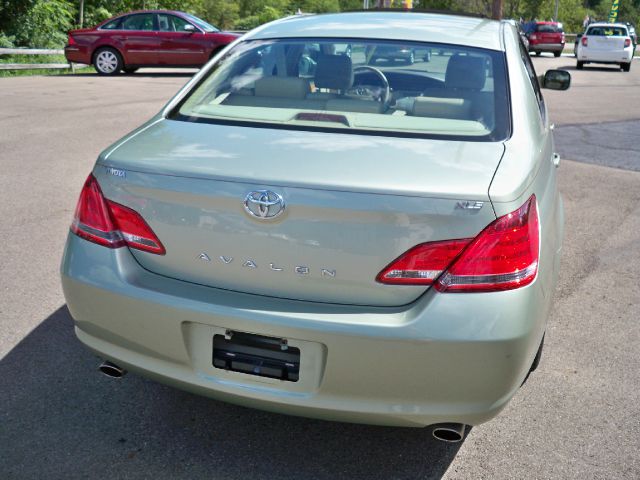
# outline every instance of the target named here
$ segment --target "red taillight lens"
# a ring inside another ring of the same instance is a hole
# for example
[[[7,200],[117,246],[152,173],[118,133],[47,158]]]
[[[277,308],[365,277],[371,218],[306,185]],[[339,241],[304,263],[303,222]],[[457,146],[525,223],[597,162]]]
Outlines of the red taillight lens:
[[[632,39],[628,38],[626,40],[625,38],[624,47],[626,48],[631,46],[631,40]]]
[[[482,292],[514,289],[530,284],[534,279],[537,273],[539,253],[539,230],[536,197],[532,195],[524,205],[517,210],[494,221],[477,236],[439,279],[435,287],[442,292]]]
[[[68,34],[68,45],[71,46],[76,45],[76,43],[72,35],[70,34]]]
[[[376,280],[383,284],[428,285],[435,283],[435,288],[442,292],[482,292],[514,289],[530,284],[536,276],[539,252],[539,231],[536,198],[533,194],[519,209],[492,222],[475,239],[463,239],[424,243],[412,248],[395,260],[378,274]]]
[[[429,285],[433,283],[444,270],[472,239],[456,240],[424,243],[412,248],[399,257],[379,273],[376,279],[379,283],[392,284]]]
[[[588,46],[588,42],[587,37],[582,36],[584,37],[581,38],[581,42],[582,46]]]
[[[537,40],[537,35],[535,34],[531,34],[529,38],[531,40]]]
[[[155,234],[142,217],[135,211],[118,203],[105,199],[98,183],[93,175],[89,175],[81,192],[70,231],[89,241],[111,248],[126,246],[157,254],[164,255],[166,252],[162,244]]]

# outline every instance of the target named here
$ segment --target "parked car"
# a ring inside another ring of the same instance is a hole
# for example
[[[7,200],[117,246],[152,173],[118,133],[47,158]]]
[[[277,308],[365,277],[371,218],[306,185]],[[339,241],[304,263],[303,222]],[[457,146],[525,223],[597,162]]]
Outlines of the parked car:
[[[399,61],[405,64],[411,65],[416,61],[417,57],[415,49],[410,46],[404,45],[380,45],[375,48],[372,59],[374,63],[379,60],[383,60],[387,62],[394,62]],[[430,52],[427,52],[423,58],[430,58]]]
[[[543,52],[548,52],[553,53],[555,57],[559,57],[564,49],[565,43],[565,37],[562,24],[558,22],[537,22],[533,31],[528,35],[529,43],[529,51],[539,55]]]
[[[343,421],[405,426],[437,425],[432,433],[441,440],[460,441],[467,425],[477,425],[497,415],[538,364],[557,277],[563,232],[563,217],[549,117],[540,88],[568,89],[569,73],[552,69],[539,79],[513,25],[472,17],[378,11],[302,16],[277,21],[247,34],[224,55],[202,69],[158,115],[102,153],[83,186],[60,267],[64,293],[79,339],[104,360],[101,371],[116,378],[129,370],[192,392],[271,411]],[[442,53],[428,71],[420,66],[373,65],[364,53],[393,43],[398,49],[407,42]],[[318,52],[316,66],[301,73],[302,58]],[[353,49],[349,57],[335,46],[347,44]]]
[[[622,70],[626,72],[630,71],[633,58],[634,46],[626,25],[622,24],[600,23],[595,23],[590,25],[582,36],[577,51],[577,69],[582,69],[585,64],[592,63],[612,64],[619,65]]]
[[[103,22],[96,27],[69,31],[68,42],[64,49],[67,61],[86,64],[93,64],[98,74],[111,75],[121,72],[132,73],[141,67],[201,67],[215,54],[240,35],[220,31],[215,27],[192,15],[180,11],[148,10],[133,12],[115,17]]]

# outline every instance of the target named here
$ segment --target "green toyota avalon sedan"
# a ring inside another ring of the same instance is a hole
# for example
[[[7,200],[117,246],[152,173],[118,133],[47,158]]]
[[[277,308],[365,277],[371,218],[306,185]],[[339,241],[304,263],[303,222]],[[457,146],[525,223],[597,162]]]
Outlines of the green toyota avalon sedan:
[[[558,163],[542,88],[567,89],[570,74],[555,70],[538,77],[512,23],[460,16],[399,12],[365,12],[290,17],[257,28],[214,57],[153,119],[102,152],[80,194],[62,262],[62,285],[78,338],[104,361],[100,370],[117,378],[129,370],[178,388],[230,402],[277,412],[348,422],[403,426],[434,426],[434,436],[447,441],[462,440],[466,426],[486,422],[501,411],[539,361],[557,276],[563,236],[563,211],[555,174]],[[400,63],[375,54],[391,49],[416,51],[414,63]]]

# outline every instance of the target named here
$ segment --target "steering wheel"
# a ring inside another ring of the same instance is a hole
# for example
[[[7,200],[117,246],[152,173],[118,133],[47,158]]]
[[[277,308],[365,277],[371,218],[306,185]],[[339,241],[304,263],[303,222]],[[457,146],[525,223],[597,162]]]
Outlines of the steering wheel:
[[[372,96],[382,103],[385,109],[388,107],[389,102],[391,98],[391,94],[389,82],[383,72],[377,68],[370,66],[360,66],[353,69],[354,77],[358,72],[370,71],[374,73],[379,79],[382,84],[382,93],[379,95],[374,95],[373,91],[368,87],[362,87],[360,90],[357,86],[355,89],[359,94],[364,94],[359,92],[363,91],[367,93],[364,93]]]

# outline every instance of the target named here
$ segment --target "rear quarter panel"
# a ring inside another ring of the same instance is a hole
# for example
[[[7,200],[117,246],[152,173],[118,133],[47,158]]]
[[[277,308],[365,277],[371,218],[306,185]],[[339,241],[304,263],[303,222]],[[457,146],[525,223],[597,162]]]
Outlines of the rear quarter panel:
[[[544,331],[547,316],[551,306],[551,300],[557,279],[562,242],[564,218],[561,199],[557,184],[557,169],[553,162],[554,144],[547,112],[542,114],[527,72],[520,57],[517,35],[514,30],[507,28],[505,32],[505,43],[510,82],[511,105],[513,124],[511,137],[505,144],[505,152],[488,191],[497,216],[505,215],[521,206],[534,193],[537,199],[541,239],[539,269],[534,288],[540,289],[541,297],[545,300],[544,318],[540,318],[537,327],[540,339]],[[532,351],[531,358],[536,353]]]

